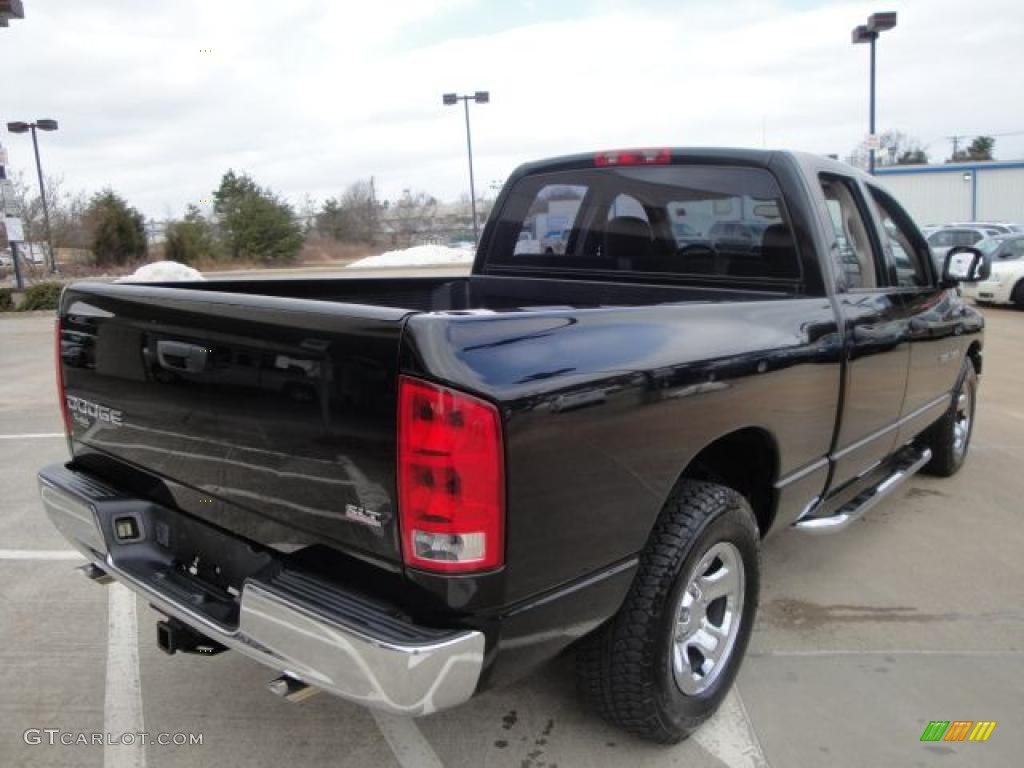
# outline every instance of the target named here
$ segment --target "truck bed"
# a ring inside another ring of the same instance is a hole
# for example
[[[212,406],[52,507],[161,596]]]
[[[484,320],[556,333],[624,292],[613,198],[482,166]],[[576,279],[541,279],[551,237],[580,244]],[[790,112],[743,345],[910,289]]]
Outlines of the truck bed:
[[[226,281],[161,285],[78,283],[68,288],[63,301],[60,355],[72,418],[71,433],[75,463],[101,478],[282,553],[322,550],[358,560],[400,578],[403,571],[396,513],[396,391],[399,374],[438,368],[426,374],[488,397],[487,382],[509,377],[536,392],[580,383],[579,374],[570,368],[572,355],[555,343],[543,354],[560,360],[527,357],[522,372],[509,367],[510,355],[497,369],[490,351],[525,349],[524,340],[546,336],[587,311],[599,312],[601,325],[634,322],[614,315],[656,312],[656,307],[700,304],[725,310],[736,302],[772,299],[770,292],[531,278],[473,276],[430,278]],[[424,319],[414,349],[408,324],[412,316]],[[570,394],[561,409],[585,396]]]
[[[590,281],[533,277],[498,277],[483,275],[461,277],[304,279],[298,280],[220,280],[187,284],[168,284],[169,288],[212,291],[225,293],[297,298],[425,312],[480,310],[503,311],[555,306],[593,307],[604,306],[641,306],[665,303],[700,301],[730,301],[772,297],[771,292],[677,285]]]

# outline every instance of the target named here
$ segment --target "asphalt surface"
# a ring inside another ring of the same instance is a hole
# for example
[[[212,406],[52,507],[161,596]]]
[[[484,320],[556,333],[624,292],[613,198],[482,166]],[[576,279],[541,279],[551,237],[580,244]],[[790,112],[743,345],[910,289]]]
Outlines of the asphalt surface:
[[[786,530],[764,544],[762,607],[747,659],[723,711],[692,739],[672,748],[646,744],[608,727],[582,708],[574,693],[571,656],[556,659],[514,686],[486,694],[455,710],[414,721],[378,715],[325,695],[291,705],[264,691],[270,672],[236,653],[209,658],[165,655],[155,647],[155,612],[121,587],[96,587],[77,574],[66,544],[45,519],[36,497],[35,470],[66,457],[52,371],[52,315],[0,315],[0,766],[339,766],[743,766],[1019,766],[1024,749],[1024,426],[1024,312],[989,308],[985,366],[971,457],[955,479],[914,478],[903,491],[838,536],[811,538]],[[203,745],[68,746],[26,743],[26,729],[56,729],[69,734],[135,731],[202,734]],[[998,724],[987,743],[920,743],[920,736],[929,720],[995,720]]]

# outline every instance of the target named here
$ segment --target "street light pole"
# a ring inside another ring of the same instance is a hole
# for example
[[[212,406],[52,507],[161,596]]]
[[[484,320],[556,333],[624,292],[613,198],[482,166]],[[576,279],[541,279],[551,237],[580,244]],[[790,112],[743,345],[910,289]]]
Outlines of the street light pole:
[[[474,243],[479,242],[475,191],[475,187],[473,161],[469,109],[468,107],[469,99],[463,99],[465,115],[467,147],[469,169],[470,189],[471,205],[474,239]]]
[[[40,119],[32,123],[18,122],[8,122],[7,127],[11,133],[22,133],[31,132],[33,144],[42,207],[43,211],[45,232],[49,254],[49,266],[51,273],[56,273],[56,255],[54,249],[44,180],[41,165],[37,136],[37,129],[47,131],[54,131],[58,129],[58,121],[51,119]]]
[[[56,273],[56,258],[54,250],[45,186],[41,165],[37,136],[37,123],[31,124],[31,133],[33,144],[39,186],[44,219],[44,224],[49,253],[49,265],[51,273]]]
[[[469,108],[469,100],[482,104],[489,103],[489,91],[477,91],[471,95],[458,95],[454,93],[443,94],[443,103],[450,106],[455,104],[459,101],[463,102],[465,115],[466,135],[470,185],[470,192],[474,243],[479,242],[479,236],[475,192],[475,186]]]
[[[875,136],[876,126],[876,50],[877,32],[872,37],[870,43],[870,92],[869,99],[870,103],[869,112],[869,134],[873,137]],[[875,163],[876,151],[873,143],[869,152],[869,174],[875,175]]]
[[[869,108],[869,172],[874,176],[875,170],[876,149],[874,145],[876,126],[876,42],[881,32],[894,28],[897,23],[897,12],[882,12],[872,14],[868,19],[867,24],[855,27],[852,33],[852,40],[853,44],[870,43]]]

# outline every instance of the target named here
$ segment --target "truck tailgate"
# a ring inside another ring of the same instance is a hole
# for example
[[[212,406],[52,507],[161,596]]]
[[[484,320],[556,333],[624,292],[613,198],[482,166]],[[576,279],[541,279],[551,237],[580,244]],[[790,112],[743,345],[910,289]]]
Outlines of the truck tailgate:
[[[106,472],[121,469],[154,479],[153,494],[169,495],[180,509],[255,541],[285,551],[320,543],[377,561],[401,562],[395,513],[396,387],[400,334],[410,310],[183,288],[79,283],[66,290],[61,306],[60,355],[76,460]]]

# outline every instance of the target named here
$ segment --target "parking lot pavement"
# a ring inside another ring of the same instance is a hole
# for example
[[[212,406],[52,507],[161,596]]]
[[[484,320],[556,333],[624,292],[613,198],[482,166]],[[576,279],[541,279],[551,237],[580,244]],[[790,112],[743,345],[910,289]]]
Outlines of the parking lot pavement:
[[[55,401],[54,344],[53,334],[54,318],[52,314],[33,312],[22,315],[9,313],[1,316],[0,349],[0,434],[36,433],[40,432],[55,433],[63,430],[60,414],[54,406]]]
[[[5,560],[0,562],[0,687],[0,766],[81,766],[85,768],[103,765],[102,749],[26,745],[23,735],[28,729],[60,728],[96,732],[104,730],[105,676],[107,653],[107,595],[72,571],[73,561]]]
[[[51,316],[0,316],[0,574],[0,765],[151,766],[220,765],[403,766],[761,766],[1013,765],[1024,751],[1024,477],[1024,406],[1020,405],[1020,382],[1024,381],[1024,312],[989,309],[984,373],[971,459],[953,480],[916,477],[907,490],[837,537],[806,537],[784,531],[764,544],[762,609],[737,689],[719,715],[688,742],[669,748],[645,744],[603,724],[580,706],[574,692],[571,653],[508,688],[486,693],[464,707],[415,721],[380,715],[323,695],[294,706],[265,693],[268,671],[238,654],[167,657],[154,647],[155,613],[143,603],[91,584],[73,572],[76,561],[52,559],[68,548],[44,519],[35,494],[35,469],[67,455],[61,432],[52,368]],[[25,744],[26,728],[100,732],[127,722],[153,733],[203,733],[203,744],[135,749]],[[998,725],[987,743],[920,743],[926,723],[935,720],[996,720]]]

